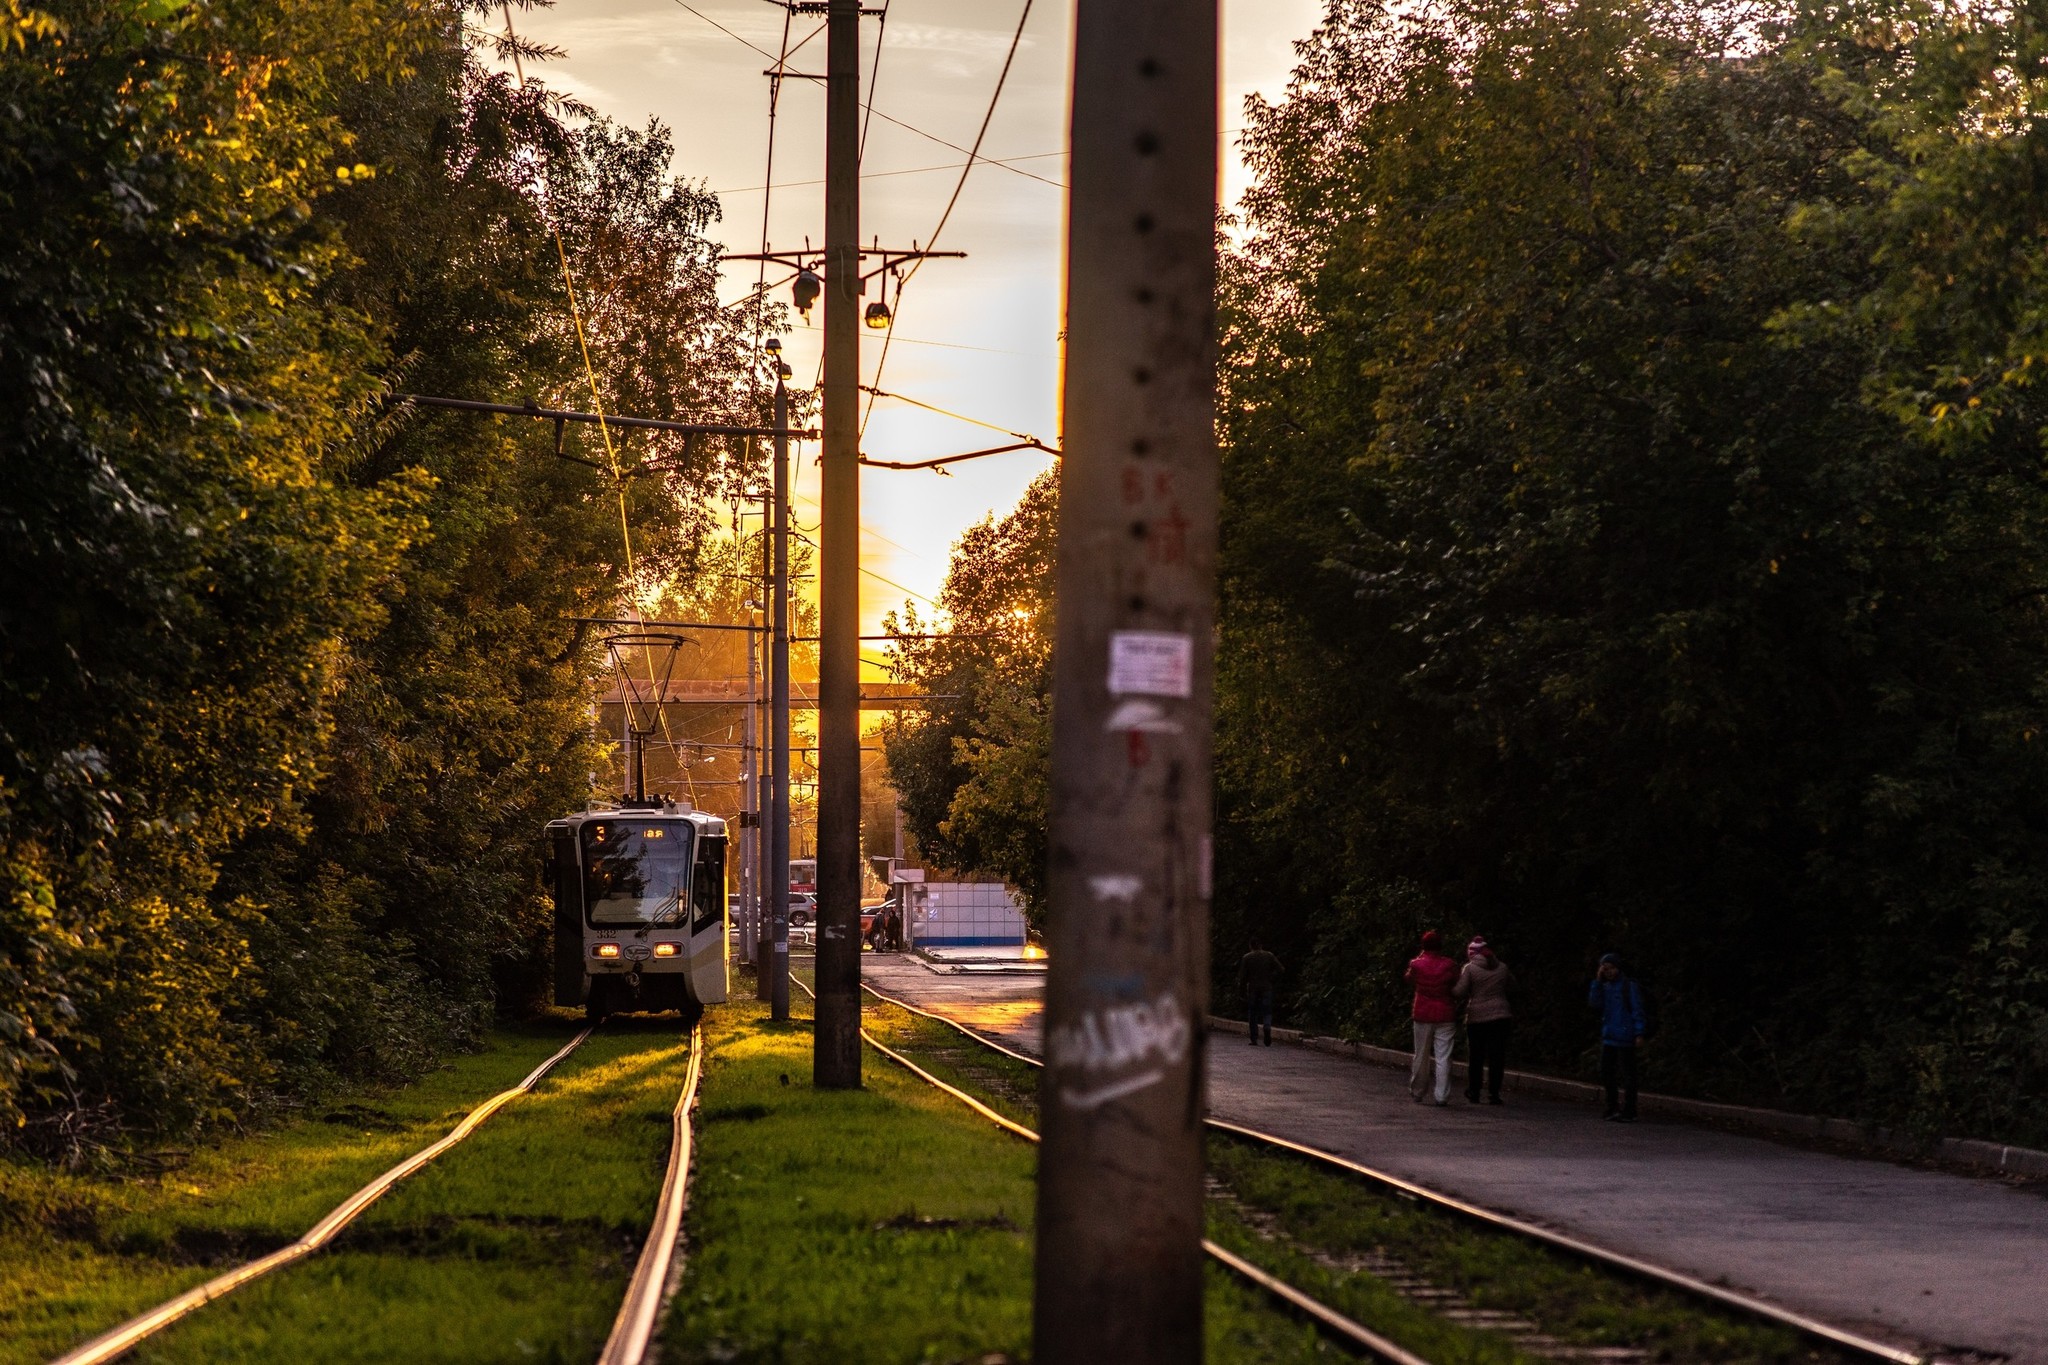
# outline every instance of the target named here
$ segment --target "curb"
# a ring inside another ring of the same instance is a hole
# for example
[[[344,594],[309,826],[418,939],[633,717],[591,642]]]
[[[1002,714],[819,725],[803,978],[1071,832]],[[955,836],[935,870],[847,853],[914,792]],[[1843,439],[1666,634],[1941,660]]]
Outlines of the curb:
[[[1837,1118],[1814,1116],[1643,1092],[1639,1097],[1640,1112],[1798,1136],[1824,1138],[1893,1154],[1936,1157],[1940,1160],[1998,1174],[2048,1178],[2048,1152],[1974,1139],[1940,1138],[1931,1148],[1902,1134]],[[1387,1067],[1408,1068],[1412,1054],[1393,1049],[1311,1034],[1295,1029],[1272,1028],[1272,1037],[1277,1041]],[[1598,1086],[1539,1073],[1511,1070],[1504,1073],[1504,1091],[1572,1102],[1604,1103],[1604,1091]],[[1246,1022],[1210,1016],[1210,1031],[1246,1034]],[[1462,1083],[1467,1071],[1464,1062],[1452,1062],[1453,1078]]]

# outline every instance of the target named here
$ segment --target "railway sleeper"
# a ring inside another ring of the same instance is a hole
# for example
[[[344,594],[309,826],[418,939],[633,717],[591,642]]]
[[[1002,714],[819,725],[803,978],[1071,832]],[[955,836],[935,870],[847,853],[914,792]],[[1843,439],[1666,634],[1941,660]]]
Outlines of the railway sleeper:
[[[1339,1274],[1366,1274],[1439,1318],[1468,1329],[1496,1333],[1509,1339],[1519,1352],[1557,1362],[1587,1362],[1591,1365],[1645,1365],[1652,1357],[1641,1348],[1589,1346],[1567,1343],[1545,1333],[1536,1323],[1514,1313],[1477,1308],[1462,1292],[1433,1283],[1382,1250],[1342,1256],[1301,1243],[1287,1234],[1276,1216],[1245,1203],[1226,1185],[1211,1174],[1205,1176],[1209,1198],[1230,1208],[1238,1220],[1262,1240],[1282,1246]]]

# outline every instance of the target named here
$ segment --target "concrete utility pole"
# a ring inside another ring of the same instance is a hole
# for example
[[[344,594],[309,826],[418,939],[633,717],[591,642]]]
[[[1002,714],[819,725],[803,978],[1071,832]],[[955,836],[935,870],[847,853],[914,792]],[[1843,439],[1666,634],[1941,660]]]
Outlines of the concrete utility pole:
[[[772,828],[774,816],[774,762],[771,749],[772,709],[777,635],[774,629],[776,493],[775,474],[771,469],[763,501],[761,584],[762,588],[762,682],[760,702],[760,765],[757,777],[757,831],[760,860],[756,912],[756,998],[764,1002],[772,999],[772,974],[768,966],[772,940],[771,910],[774,851]],[[778,341],[770,358],[776,366],[779,384],[782,365]],[[771,459],[780,460],[779,447],[771,446]]]
[[[759,775],[758,755],[759,635],[751,630],[746,635],[747,661],[747,698],[743,720],[738,803],[743,812],[751,812],[751,826],[742,821],[737,840],[740,856],[738,933],[740,961],[745,965],[756,965],[758,938],[757,898],[761,887],[761,823],[758,799]]]
[[[857,1088],[861,1083],[859,910],[861,889],[859,709],[859,341],[861,329],[859,223],[859,0],[830,0],[828,9],[822,495],[820,562],[820,668],[818,725],[817,916],[814,1086],[825,1089]]]
[[[1050,949],[1037,1218],[1034,1358],[1044,1365],[1186,1363],[1202,1359],[1203,1061],[1210,870],[1213,590],[1217,508],[1213,310],[1218,115],[1217,0],[1079,0],[1072,107],[1064,441],[1057,571],[1058,609],[1050,823]]]
[[[768,880],[769,944],[765,969],[772,1018],[781,1022],[789,1017],[789,889],[790,757],[789,582],[788,550],[789,512],[789,451],[787,434],[778,434],[774,439],[771,610],[772,641],[769,652],[772,681],[770,728],[773,808],[768,817],[770,848],[766,876]],[[787,366],[776,355],[777,376],[773,408],[777,431],[786,433],[788,424]]]

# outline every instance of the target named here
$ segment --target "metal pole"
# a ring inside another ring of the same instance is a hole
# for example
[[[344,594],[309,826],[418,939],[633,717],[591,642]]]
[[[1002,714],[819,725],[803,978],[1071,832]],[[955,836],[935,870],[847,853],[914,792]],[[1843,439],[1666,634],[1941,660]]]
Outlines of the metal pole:
[[[758,955],[756,970],[757,999],[766,1002],[772,999],[771,947],[772,943],[772,890],[774,866],[774,775],[777,770],[771,738],[774,733],[772,703],[776,660],[773,603],[775,592],[774,548],[776,541],[776,475],[772,469],[763,501],[762,563],[763,691],[761,702],[761,767],[757,804],[762,864],[760,890],[756,908]],[[771,446],[771,458],[780,461],[782,446]],[[783,366],[778,354],[775,360],[779,377]]]
[[[773,555],[771,631],[772,707],[770,721],[774,806],[769,818],[769,960],[766,974],[772,1019],[781,1021],[789,1018],[789,950],[788,935],[790,775],[789,726],[789,570],[788,566],[789,482],[788,437],[777,434],[774,444],[772,551]],[[775,424],[779,430],[787,427],[788,399],[783,375],[779,372],[774,397]]]
[[[861,1081],[859,912],[860,908],[859,599],[859,269],[858,92],[860,0],[830,0],[828,12],[822,498],[820,565],[820,670],[818,724],[818,797],[816,837],[818,921],[813,1081],[821,1089],[857,1088]]]
[[[752,827],[740,830],[740,911],[738,917],[739,954],[743,964],[755,964],[758,937],[755,909],[760,882],[760,833],[763,828],[757,794],[758,782],[757,728],[758,690],[757,636],[750,632],[747,636],[747,701],[743,719],[739,805],[754,812]]]
[[[1203,1358],[1203,1056],[1210,879],[1213,587],[1217,508],[1213,316],[1217,112],[1217,0],[1078,0],[1072,107],[1064,444],[1061,484],[1050,815],[1049,962],[1039,1164],[1033,1358],[1045,1365],[1108,1361],[1183,1365]]]

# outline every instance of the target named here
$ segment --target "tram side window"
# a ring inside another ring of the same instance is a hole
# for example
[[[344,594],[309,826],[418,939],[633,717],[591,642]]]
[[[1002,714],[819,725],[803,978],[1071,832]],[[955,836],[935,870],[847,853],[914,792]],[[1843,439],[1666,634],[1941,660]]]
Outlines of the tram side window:
[[[719,922],[726,908],[725,839],[708,837],[700,842],[692,894],[692,932],[701,931]]]
[[[590,924],[628,926],[674,924],[684,919],[693,841],[691,828],[685,824],[619,820],[589,822],[582,830],[585,874],[585,900]]]

